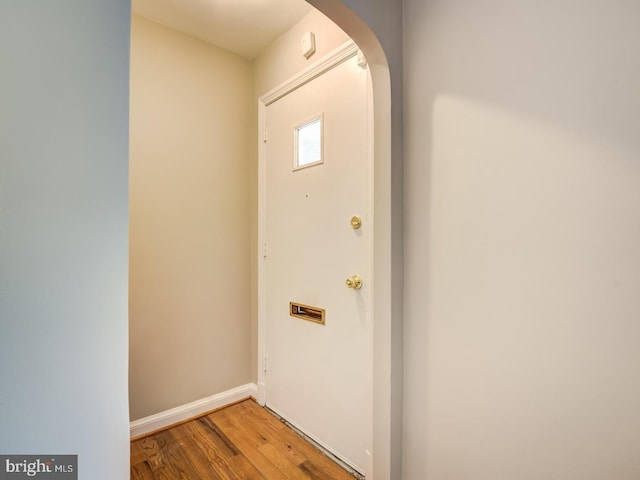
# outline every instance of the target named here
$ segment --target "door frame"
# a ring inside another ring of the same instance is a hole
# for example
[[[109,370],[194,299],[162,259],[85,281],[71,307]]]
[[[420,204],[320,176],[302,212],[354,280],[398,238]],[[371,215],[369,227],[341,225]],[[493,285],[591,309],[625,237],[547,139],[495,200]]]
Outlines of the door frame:
[[[385,307],[388,299],[391,295],[389,282],[383,281],[376,285],[374,278],[376,264],[388,262],[391,257],[390,245],[386,237],[390,236],[388,228],[391,224],[390,210],[384,209],[377,213],[375,206],[385,202],[383,197],[391,190],[391,178],[383,174],[376,177],[376,143],[374,139],[374,109],[372,104],[374,96],[374,91],[369,96],[369,111],[367,122],[371,148],[369,155],[369,209],[375,226],[370,241],[369,271],[371,278],[366,279],[371,288],[371,299],[367,306],[373,327],[371,349],[372,383],[371,397],[374,415],[376,411],[375,405],[386,405],[385,410],[390,409],[385,379],[378,385],[377,378],[387,379],[391,368],[388,352],[380,351],[380,347],[388,343],[389,331],[385,328],[376,328],[379,324],[390,325],[391,320]],[[257,344],[257,402],[264,406],[266,402],[266,299],[265,295],[266,279],[265,257],[266,233],[266,108],[283,97],[344,62],[358,55],[360,50],[353,40],[349,40],[272,90],[259,97],[258,102],[258,178],[257,284]],[[373,435],[370,444],[389,445],[391,441],[391,430],[376,428],[375,418],[370,418]],[[373,458],[366,478],[376,478],[373,471],[377,462]],[[386,458],[390,452],[377,452],[381,457]],[[389,360],[380,362],[381,357]],[[380,295],[382,286],[384,294]]]
[[[365,58],[360,56],[361,51],[353,40],[349,40],[324,56],[283,83],[258,98],[258,195],[257,304],[258,327],[257,332],[257,401],[261,406],[266,406],[266,356],[267,352],[266,275],[266,234],[267,216],[266,212],[267,116],[267,107],[294,91],[353,58],[358,57],[358,66],[368,68]],[[374,420],[373,416],[374,392],[373,384],[375,375],[374,326],[375,284],[374,263],[375,228],[371,228],[366,247],[368,251],[366,280],[369,292],[365,307],[370,326],[368,335],[369,365],[371,369],[369,389],[371,416],[368,421],[370,436],[366,442],[368,450],[373,450],[373,442]],[[374,194],[374,125],[372,80],[370,71],[367,87],[367,153],[367,214],[372,227],[375,225]],[[313,432],[303,432],[351,469],[358,471],[345,459],[314,437]],[[373,460],[372,457],[366,466],[367,479],[372,478]]]

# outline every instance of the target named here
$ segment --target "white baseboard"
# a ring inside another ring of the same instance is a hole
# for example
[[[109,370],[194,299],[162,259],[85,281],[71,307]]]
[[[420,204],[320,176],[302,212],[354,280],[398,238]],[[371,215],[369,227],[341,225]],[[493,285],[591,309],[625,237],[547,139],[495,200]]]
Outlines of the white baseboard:
[[[266,396],[265,383],[259,383],[261,382],[257,383],[257,396],[253,398],[255,398],[258,404],[262,405],[260,406],[265,406],[266,402]]]
[[[258,390],[256,384],[250,383],[177,407],[149,416],[130,422],[130,438],[134,438],[148,433],[166,428],[183,421],[205,413],[212,410],[218,409],[250,397],[257,398],[257,394]]]

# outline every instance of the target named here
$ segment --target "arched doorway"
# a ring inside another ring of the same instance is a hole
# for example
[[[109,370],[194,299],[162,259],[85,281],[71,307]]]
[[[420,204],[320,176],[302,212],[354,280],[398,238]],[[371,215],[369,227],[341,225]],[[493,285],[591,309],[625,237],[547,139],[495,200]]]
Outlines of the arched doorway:
[[[364,53],[371,69],[374,101],[374,206],[374,266],[376,281],[374,289],[373,420],[373,479],[400,479],[402,424],[402,280],[403,276],[402,243],[402,147],[401,134],[402,38],[401,5],[396,2],[378,2],[366,5],[350,0],[306,0],[346,32],[358,45]],[[370,25],[378,27],[375,31]]]
[[[401,244],[401,181],[401,165],[396,151],[400,143],[397,133],[400,123],[398,116],[400,102],[396,101],[392,111],[392,74],[382,42],[362,18],[367,18],[367,14],[359,16],[347,7],[347,3],[335,0],[314,0],[309,2],[341,27],[363,50],[371,67],[374,93],[375,153],[375,180],[374,193],[375,199],[374,266],[376,273],[374,316],[374,385],[372,395],[374,399],[374,468],[377,478],[398,478],[394,465],[399,457],[399,441],[402,376],[400,371],[401,339],[402,331],[400,327],[402,287],[401,280],[402,253]],[[367,9],[363,6],[361,10],[370,10],[376,14],[370,5]],[[399,77],[395,77],[397,86]]]
[[[374,117],[374,267],[376,280],[373,304],[374,326],[373,395],[373,479],[400,479],[402,451],[402,353],[403,239],[402,205],[403,201],[402,176],[402,3],[393,1],[359,2],[352,0],[306,0],[344,30],[358,45],[365,55],[370,65],[373,87]]]

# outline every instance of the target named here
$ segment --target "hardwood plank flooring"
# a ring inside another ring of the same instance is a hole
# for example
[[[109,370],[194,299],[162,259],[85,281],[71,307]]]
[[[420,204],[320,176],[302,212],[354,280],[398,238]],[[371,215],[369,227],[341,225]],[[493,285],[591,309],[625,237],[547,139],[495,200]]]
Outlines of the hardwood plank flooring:
[[[352,476],[253,400],[247,400],[190,421],[131,442],[131,480],[354,480]]]

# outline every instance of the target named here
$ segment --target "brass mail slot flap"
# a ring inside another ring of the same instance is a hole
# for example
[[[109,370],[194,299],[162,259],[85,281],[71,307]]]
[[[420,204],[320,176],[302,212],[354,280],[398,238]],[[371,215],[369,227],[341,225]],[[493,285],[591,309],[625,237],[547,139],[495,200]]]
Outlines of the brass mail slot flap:
[[[296,317],[316,323],[324,325],[325,323],[325,310],[321,308],[290,302],[290,316]]]

